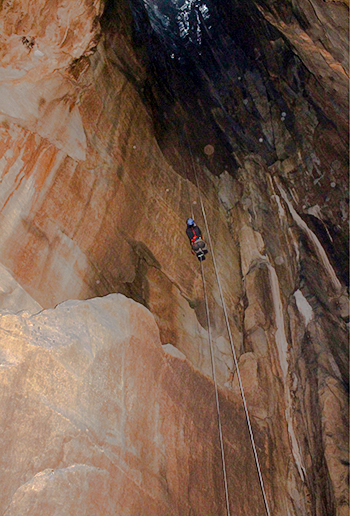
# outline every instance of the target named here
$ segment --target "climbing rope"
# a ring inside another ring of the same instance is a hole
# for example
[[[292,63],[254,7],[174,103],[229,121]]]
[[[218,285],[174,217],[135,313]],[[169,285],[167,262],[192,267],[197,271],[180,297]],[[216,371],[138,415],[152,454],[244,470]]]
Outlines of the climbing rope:
[[[240,391],[242,399],[252,447],[262,493],[267,515],[271,516],[262,475],[253,432],[241,377],[236,353],[234,345],[225,302],[222,290],[221,283],[216,262],[214,251],[205,210],[200,189],[197,171],[196,168],[191,147],[186,130],[184,129],[188,147],[190,154],[198,192],[201,208],[208,236],[211,253],[217,282],[220,294],[220,297],[224,313],[225,321],[229,338],[232,353],[237,373]],[[205,283],[203,267],[203,263],[201,261],[201,267],[203,284],[203,288],[205,291]],[[211,339],[211,331],[209,337],[211,349],[212,359],[213,360],[212,344]],[[220,417],[219,405],[217,401],[218,416],[220,422]],[[221,424],[219,422],[220,428],[220,439],[222,439]],[[215,367],[213,367],[213,375],[215,375]],[[209,315],[207,315],[208,321],[208,327],[209,325]],[[206,312],[209,314],[208,307]],[[207,297],[206,299],[206,308],[207,306]],[[225,459],[223,455],[223,464]],[[224,474],[226,476],[226,470]]]
[[[186,181],[188,193],[190,206],[191,216],[193,220],[194,218],[194,214],[193,205],[191,197],[190,186],[190,181],[188,175],[187,167],[185,167]],[[182,142],[183,140],[183,136],[184,132],[182,129]],[[185,143],[184,141],[183,143]]]
[[[220,444],[220,449],[222,465],[224,485],[227,516],[231,515],[230,511],[228,487],[225,455],[221,419],[220,410],[220,406],[217,381],[216,377],[215,364],[211,328],[209,308],[204,271],[203,261],[200,261],[201,267],[201,272],[206,314],[208,330],[208,337],[211,361],[212,375],[215,391],[215,396],[217,416]],[[185,170],[187,181],[188,192],[191,205],[192,218],[194,218],[193,209],[191,201],[190,186],[187,170],[185,166]],[[184,130],[183,132],[187,139],[187,135]]]
[[[179,99],[175,92],[173,93],[172,94],[171,87],[170,75],[169,73],[168,66],[166,58],[164,58],[164,63],[168,84],[168,90],[170,95],[175,101],[179,101]],[[188,172],[186,167],[184,167],[186,177],[186,181],[189,200],[190,210],[192,219],[194,219],[194,214],[193,205],[191,197],[190,186],[189,187],[190,180],[189,182]],[[164,37],[160,34],[163,43],[163,47],[166,48],[166,42]],[[182,141],[183,141],[183,135],[187,136],[183,129],[180,133]]]
[[[221,419],[217,380],[216,378],[215,363],[212,338],[209,308],[206,286],[203,264],[201,260],[201,272],[206,314],[208,329],[208,337],[211,361],[212,374],[214,385],[218,427],[220,444],[220,449],[222,465],[224,485],[227,516],[231,515],[230,511],[228,487],[225,456]],[[187,167],[184,167],[190,207],[191,215],[194,220],[194,214],[191,194],[190,189],[190,180],[189,180]],[[189,144],[186,131],[183,128],[181,132],[183,141],[183,135],[185,135],[190,153],[192,164],[193,166],[193,157],[190,145]],[[167,65],[165,61],[165,66],[169,87],[170,89],[170,83]],[[174,96],[175,100],[178,100],[177,96]],[[184,141],[182,142],[186,145]]]
[[[231,348],[237,373],[238,380],[242,399],[248,428],[262,493],[267,514],[267,516],[271,516],[267,499],[262,475],[254,437],[247,405],[246,401],[237,358],[234,346],[225,302],[217,267],[210,233],[201,193],[195,164],[191,147],[185,127],[182,132],[186,138],[196,182],[201,209],[207,232],[218,286]],[[201,272],[205,305],[208,330],[208,336],[211,360],[212,374],[214,384],[218,426],[219,432],[221,457],[224,482],[227,516],[230,516],[229,498],[225,456],[223,438],[220,410],[220,406],[215,368],[215,361],[212,338],[209,308],[204,271],[203,263],[201,260]],[[194,218],[187,168],[185,167],[189,199],[192,218]],[[165,64],[166,72],[168,77],[169,89],[170,83],[166,61]],[[172,95],[176,101],[176,96]]]
[[[204,296],[205,302],[206,314],[208,329],[208,336],[210,351],[211,359],[212,375],[214,383],[216,404],[218,423],[220,442],[221,455],[223,470],[226,503],[227,515],[230,516],[230,512],[229,499],[225,457],[224,449],[222,428],[220,411],[220,407],[217,382],[215,368],[215,362],[213,348],[210,319],[208,299],[207,295],[205,277],[204,272],[203,261],[201,261],[201,270],[203,289]]]
[[[225,302],[222,290],[221,283],[216,262],[215,256],[205,210],[199,185],[198,177],[195,165],[194,166],[194,171],[203,218],[204,220],[208,237],[216,278],[220,294],[220,297],[224,313],[225,320],[232,352],[236,369],[237,375],[247,423],[252,447],[258,474],[261,489],[266,510],[268,516],[271,516],[266,494],[262,475],[258,456],[253,432],[243,386],[240,373],[236,352],[233,344],[233,340],[230,326]],[[202,271],[203,280],[204,282],[204,276]],[[202,267],[203,272],[203,264]]]

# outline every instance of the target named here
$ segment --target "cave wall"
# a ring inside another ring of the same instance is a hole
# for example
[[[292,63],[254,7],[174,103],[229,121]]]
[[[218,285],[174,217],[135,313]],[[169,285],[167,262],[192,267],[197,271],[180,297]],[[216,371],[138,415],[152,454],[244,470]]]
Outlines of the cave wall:
[[[167,138],[173,124],[173,138],[179,131],[178,117],[185,121],[195,155],[215,175],[223,174],[226,169],[233,176],[249,154],[258,154],[284,178],[287,187],[293,194],[298,213],[309,220],[321,239],[325,229],[316,228],[317,224],[325,225],[331,236],[324,244],[333,247],[331,253],[336,256],[333,265],[338,266],[337,274],[343,274],[343,281],[348,282],[347,248],[348,244],[348,192],[347,187],[348,155],[348,8],[345,2],[257,2],[249,1],[244,4],[222,0],[212,5],[209,1],[206,5],[212,13],[208,21],[202,20],[202,37],[200,46],[180,38],[174,39],[174,54],[166,60],[151,37],[149,44],[154,61],[151,66],[160,74],[166,87],[152,95],[152,104],[160,106],[156,118],[160,120],[166,115],[166,121],[157,125],[157,141]],[[212,144],[214,153],[208,156],[203,151],[207,144]],[[164,16],[168,13],[163,3],[157,2],[158,10],[164,9]],[[180,100],[183,108],[180,112],[174,99]]]
[[[346,433],[348,412],[348,371],[347,335],[348,305],[347,296],[318,240],[295,210],[289,200],[279,177],[270,173],[262,161],[255,157],[246,160],[245,167],[237,180],[241,185],[241,199],[232,210],[240,242],[245,295],[244,328],[244,353],[240,356],[247,378],[252,370],[257,371],[257,385],[270,385],[260,395],[250,401],[250,406],[257,410],[257,417],[267,418],[275,429],[280,427],[278,421],[285,420],[294,461],[304,485],[308,490],[307,509],[300,506],[296,512],[302,514],[320,514],[324,513],[345,514],[348,509],[346,489],[347,467],[342,443],[347,443]],[[316,255],[318,266],[314,267]],[[277,442],[283,437],[275,436]],[[265,414],[259,413],[265,407]],[[319,472],[315,476],[315,466]]]
[[[160,331],[160,343],[174,345],[196,369],[191,387],[202,392],[201,374],[212,375],[200,271],[186,241],[184,222],[192,210],[199,225],[205,230],[193,168],[197,171],[226,302],[243,382],[263,462],[269,498],[276,514],[345,515],[348,510],[347,483],[347,413],[348,363],[346,325],[349,319],[346,286],[346,164],[345,142],[347,93],[344,88],[344,3],[323,3],[324,19],[313,20],[303,2],[298,4],[298,12],[267,3],[254,4],[260,24],[268,22],[270,29],[260,37],[269,42],[242,65],[243,47],[238,54],[228,53],[234,62],[217,79],[203,57],[184,81],[193,57],[165,66],[162,84],[154,60],[160,51],[158,39],[152,39],[153,59],[145,50],[149,42],[133,31],[132,13],[126,5],[108,5],[103,19],[101,2],[77,2],[53,5],[45,2],[34,12],[21,2],[2,5],[3,46],[0,91],[1,212],[0,259],[19,283],[43,308],[50,308],[68,299],[84,299],[120,292],[151,310]],[[209,256],[205,264],[217,373],[223,395],[238,402],[240,395],[212,261]],[[28,478],[50,468],[69,468],[69,462],[46,463],[21,473]],[[214,473],[212,493],[221,493],[220,473]],[[246,514],[247,507],[241,502],[232,502],[236,514]],[[258,488],[254,492],[259,512],[262,502]],[[230,483],[238,482],[237,472],[230,470]],[[4,296],[3,308],[16,309]],[[228,429],[238,424],[229,414]],[[217,500],[216,513],[225,513]],[[242,409],[228,407],[228,414]],[[308,27],[299,20],[309,17]],[[337,37],[334,26],[342,26]],[[5,337],[1,348],[8,349]]]
[[[9,102],[4,109],[2,123],[3,143],[3,194],[1,250],[1,259],[27,291],[44,307],[53,306],[68,298],[85,298],[117,291],[124,293],[151,308],[160,319],[163,342],[174,341],[209,373],[210,369],[209,353],[205,344],[207,335],[190,306],[197,307],[202,325],[205,320],[199,269],[193,269],[193,260],[184,231],[185,221],[191,210],[190,202],[198,203],[196,188],[188,180],[176,174],[159,149],[152,127],[152,122],[138,92],[145,80],[145,71],[139,63],[128,39],[128,34],[113,30],[97,47],[91,57],[83,56],[78,62],[71,58],[71,66],[56,70],[56,60],[48,71],[39,60],[46,60],[46,55],[38,58],[33,55],[34,50],[25,49],[25,56],[37,65],[36,83],[24,80],[2,84]],[[218,245],[231,250],[225,259],[238,264],[232,268],[225,267],[224,277],[233,288],[226,297],[230,307],[237,303],[240,290],[238,255],[231,238],[226,239],[227,227],[225,214],[209,181],[205,187],[208,200],[208,218],[215,221]],[[26,98],[26,110],[17,112],[12,108]],[[222,353],[230,355],[226,337],[221,342]],[[223,374],[227,377],[228,367],[221,358]],[[209,285],[213,285],[214,277],[211,267],[208,279]],[[77,13],[65,13],[66,24]],[[35,46],[45,48],[37,36]],[[199,214],[198,206],[193,203],[192,208]],[[192,345],[188,345],[188,332],[191,336]],[[15,66],[26,67],[20,60]],[[70,51],[63,44],[62,53]],[[41,25],[40,17],[34,23]],[[23,46],[20,38],[16,44]],[[169,310],[169,300],[174,308]]]

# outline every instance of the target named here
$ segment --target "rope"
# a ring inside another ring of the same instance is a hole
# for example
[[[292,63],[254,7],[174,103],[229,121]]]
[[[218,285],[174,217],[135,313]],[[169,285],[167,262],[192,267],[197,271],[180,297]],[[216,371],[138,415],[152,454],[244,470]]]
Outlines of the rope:
[[[220,442],[221,457],[222,461],[224,482],[225,490],[225,497],[226,503],[227,515],[230,516],[230,511],[227,478],[225,457],[223,439],[219,400],[218,391],[217,381],[216,377],[214,356],[212,338],[210,320],[208,300],[207,295],[205,278],[203,265],[203,261],[201,261],[201,271],[205,303],[208,328],[208,337],[210,350],[212,373],[215,389],[215,394],[216,404],[218,423]]]
[[[175,91],[172,93],[171,89],[171,85],[172,81],[170,81],[170,77],[167,60],[167,58],[165,55],[164,60],[164,65],[168,83],[168,90],[171,97],[178,103],[179,99]],[[189,183],[188,172],[186,167],[184,167],[185,171],[189,201],[191,216],[193,220],[194,218],[194,213]],[[166,48],[166,43],[165,39],[161,33],[160,35],[164,49]],[[183,137],[184,131],[183,128],[180,134],[182,134],[182,138],[181,138],[183,141]],[[187,136],[185,132],[186,138]],[[192,160],[193,162],[193,157]]]
[[[212,337],[210,319],[209,308],[203,264],[203,261],[200,261],[203,290],[205,302],[206,315],[208,328],[208,337],[211,361],[212,377],[214,382],[217,418],[220,443],[220,449],[222,465],[224,485],[227,516],[231,515],[230,511],[228,487],[225,456],[223,438],[220,410],[220,405],[218,393],[218,389],[216,376]],[[185,172],[186,174],[188,191],[191,207],[192,218],[194,218],[193,209],[191,201],[190,184],[186,167],[185,168]],[[185,135],[190,153],[193,166],[193,157],[191,148],[189,144],[187,134],[184,129],[181,133]]]
[[[210,233],[204,206],[199,185],[198,177],[191,146],[188,137],[187,132],[184,127],[182,133],[186,138],[187,144],[190,154],[202,212],[207,232],[217,281],[224,313],[225,321],[227,329],[232,353],[236,369],[242,399],[248,428],[261,489],[266,510],[267,516],[271,516],[266,494],[257,451],[246,400],[238,363],[236,352],[233,344],[233,340],[226,307],[223,294],[215,257]],[[201,269],[203,288],[205,300],[206,312],[208,327],[208,336],[210,348],[212,371],[215,389],[217,414],[220,440],[220,445],[224,480],[227,514],[230,516],[229,499],[227,481],[226,464],[224,451],[219,399],[215,369],[215,365],[211,332],[208,303],[203,265],[201,261]],[[185,171],[192,217],[194,219],[193,208],[191,198],[188,173],[185,166]],[[167,64],[165,64],[169,84],[170,86]]]
[[[215,256],[209,229],[205,210],[201,194],[196,168],[194,168],[195,177],[203,216],[209,241],[216,277],[220,293],[220,296],[223,308],[228,335],[236,369],[242,399],[247,422],[251,442],[259,479],[260,484],[266,510],[268,516],[271,516],[266,494],[262,475],[254,437],[247,405],[240,373],[236,352],[234,346],[227,311],[217,267]]]
[[[186,138],[188,147],[190,154],[193,168],[202,212],[208,236],[215,272],[217,282],[219,290],[232,353],[235,365],[248,428],[255,461],[267,516],[271,516],[266,494],[257,451],[253,432],[241,377],[236,353],[234,345],[225,302],[223,294],[210,233],[205,210],[199,185],[198,177],[191,147],[188,137],[187,132],[184,127],[182,131]],[[208,302],[203,264],[201,260],[201,270],[204,296],[205,300],[207,322],[208,326],[208,336],[210,348],[212,371],[215,389],[216,403],[218,422],[220,441],[220,445],[224,480],[227,514],[230,516],[229,500],[227,483],[226,464],[224,450],[218,391],[215,369],[215,365],[212,340]],[[185,167],[187,182],[188,192],[192,218],[194,218],[187,168]],[[170,84],[167,64],[165,59],[166,72],[170,89]],[[176,99],[177,95],[171,95]]]
[[[231,515],[230,511],[228,487],[227,477],[225,456],[223,438],[218,391],[218,389],[215,368],[215,363],[211,330],[209,308],[203,264],[201,260],[201,270],[203,289],[204,296],[208,329],[208,336],[211,360],[212,375],[214,383],[217,416],[220,444],[220,449],[222,465],[224,485],[227,516]],[[194,220],[194,213],[190,189],[190,182],[187,167],[184,167],[185,171],[191,215]],[[189,144],[188,137],[186,132],[183,128],[181,132],[182,138],[185,136],[190,155],[193,167],[193,157],[192,150]],[[170,84],[167,64],[165,61],[165,65],[169,86],[170,88]],[[178,97],[174,95],[175,100],[178,101]]]
[[[205,302],[206,315],[208,328],[208,337],[211,361],[212,375],[214,383],[217,416],[220,444],[220,448],[224,483],[225,493],[225,497],[227,516],[231,515],[230,511],[228,487],[225,456],[223,438],[218,390],[215,367],[215,362],[213,348],[210,319],[208,299],[207,295],[205,277],[204,272],[203,261],[200,261],[203,290]],[[192,218],[194,219],[193,205],[191,200],[190,185],[187,168],[185,166],[185,171]],[[193,156],[191,147],[188,140],[188,136],[186,131],[182,128],[182,136],[184,135],[187,141],[187,146],[189,150],[193,168]]]
[[[220,410],[220,405],[218,393],[218,388],[215,367],[215,361],[213,347],[211,328],[208,299],[204,272],[203,261],[200,261],[203,290],[205,302],[206,315],[208,328],[208,337],[211,361],[212,377],[214,382],[216,406],[218,427],[219,433],[221,457],[225,492],[225,497],[227,516],[231,515],[230,511],[228,487],[224,446]],[[182,134],[186,137],[188,149],[189,149],[193,167],[193,157],[192,150],[189,144],[188,137],[186,132],[183,128]],[[185,169],[187,180],[188,192],[190,200],[191,200],[189,180],[186,167]],[[192,218],[194,218],[192,205],[191,203]]]
[[[185,166],[185,171],[187,183],[187,187],[189,199],[190,204],[191,216],[193,220],[194,218],[194,211],[192,202],[191,198],[190,185],[190,181],[189,181],[187,168]],[[182,133],[183,135],[183,132]]]

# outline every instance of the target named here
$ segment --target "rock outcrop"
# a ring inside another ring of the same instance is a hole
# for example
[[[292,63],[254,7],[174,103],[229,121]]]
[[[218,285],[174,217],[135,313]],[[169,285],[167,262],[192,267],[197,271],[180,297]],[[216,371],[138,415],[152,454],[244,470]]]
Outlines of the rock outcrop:
[[[147,309],[120,294],[86,301],[67,301],[53,310],[46,310],[34,315],[24,312],[18,315],[8,312],[1,315],[1,450],[1,513],[7,516],[53,514],[110,515],[157,515],[224,514],[225,505],[213,383],[183,358],[178,358],[163,351],[156,322]],[[220,397],[231,505],[236,514],[261,514],[264,510],[242,408],[238,397],[221,392]],[[266,450],[266,437],[259,431],[256,436],[259,446],[264,473],[273,476]],[[276,495],[280,499],[285,498],[284,485]]]

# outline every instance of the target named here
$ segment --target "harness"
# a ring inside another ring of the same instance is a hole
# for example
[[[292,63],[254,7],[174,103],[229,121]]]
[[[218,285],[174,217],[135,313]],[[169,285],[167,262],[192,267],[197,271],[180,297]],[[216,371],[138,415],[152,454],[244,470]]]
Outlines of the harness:
[[[192,231],[194,236],[192,237],[190,241],[191,241],[191,245],[193,246],[193,245],[197,239],[201,238],[195,234],[194,227],[192,227]]]

